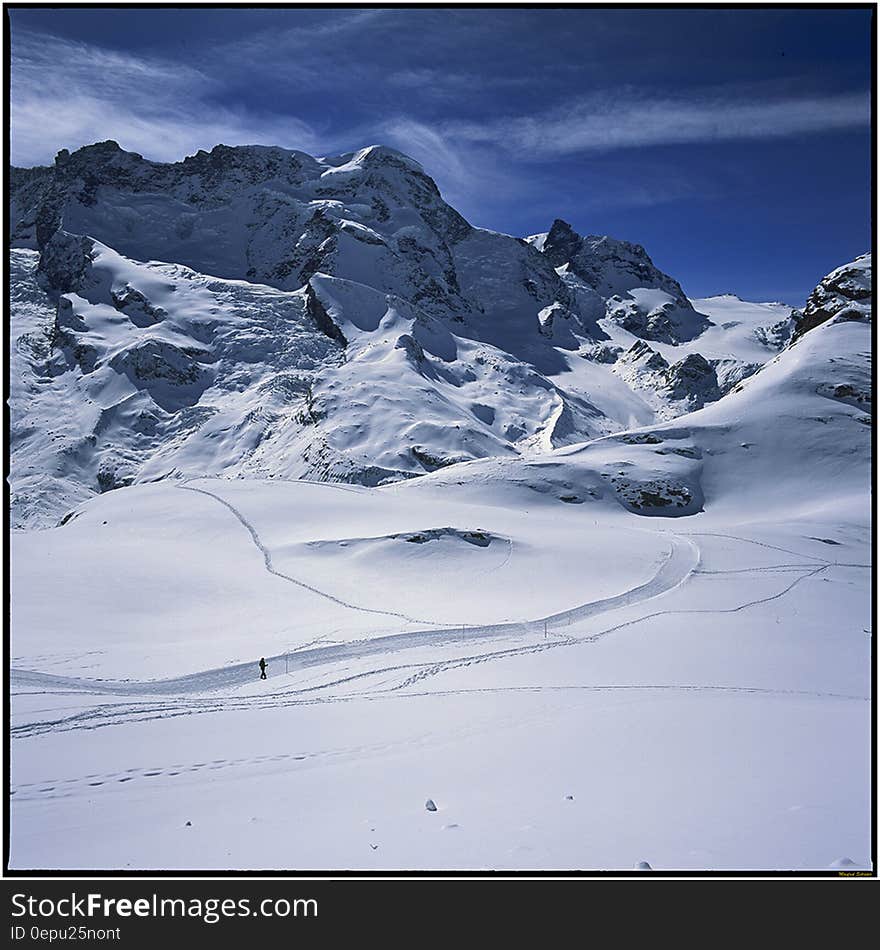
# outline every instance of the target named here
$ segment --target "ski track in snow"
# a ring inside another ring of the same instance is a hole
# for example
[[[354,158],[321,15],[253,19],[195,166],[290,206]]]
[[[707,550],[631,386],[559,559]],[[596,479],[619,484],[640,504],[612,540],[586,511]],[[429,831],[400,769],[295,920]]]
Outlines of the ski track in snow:
[[[16,784],[9,791],[17,802],[64,798],[93,793],[102,786],[107,791],[129,783],[190,776],[194,773],[225,771],[246,768],[249,773],[256,767],[272,767],[276,762],[303,768],[315,761],[361,756],[380,753],[417,742],[426,741],[430,736],[415,736],[391,742],[347,748],[307,750],[263,754],[233,759],[215,759],[187,763],[157,764],[107,772],[95,772],[71,778],[52,778]],[[392,690],[308,699],[287,699],[277,693],[273,702],[267,697],[257,697],[255,703],[249,700],[213,701],[204,709],[178,709],[169,715],[188,715],[193,713],[227,710],[232,706],[240,708],[267,708],[361,701],[454,697],[485,694],[524,693],[538,694],[568,692],[591,693],[616,693],[689,692],[724,695],[752,695],[845,701],[870,702],[869,697],[834,692],[732,685],[668,684],[609,684],[587,685],[574,684],[472,688],[402,693]],[[125,716],[118,709],[112,717],[119,724],[168,717],[161,707],[153,707],[151,716],[147,710],[137,711],[145,714]]]
[[[792,555],[792,556],[820,562],[826,564],[836,563],[816,555],[808,554],[801,552],[797,552],[764,542],[738,536],[709,532],[694,532],[687,535],[690,537],[700,537],[719,538],[729,540],[737,541],[742,543],[751,544]]]
[[[803,580],[823,572],[830,566],[835,566],[829,564],[812,570],[799,576],[782,590],[771,595],[747,602],[731,608],[684,608],[652,612],[583,637],[571,636],[563,640],[549,643],[541,643],[530,646],[469,657],[451,659],[432,664],[426,664],[397,688],[403,689],[420,681],[458,667],[464,667],[492,660],[521,654],[577,644],[592,643],[610,634],[660,616],[700,614],[719,614],[736,613],[748,608],[773,601],[784,596]]]
[[[241,512],[229,502],[220,496],[203,488],[196,488],[188,483],[183,483],[176,486],[181,489],[198,493],[214,499],[230,511],[248,532],[253,543],[261,553],[267,572],[273,575],[324,598],[344,608],[366,613],[393,617],[407,622],[431,625],[440,627],[448,625],[428,620],[413,618],[403,613],[355,605],[277,570],[273,565],[271,553],[261,540],[257,531],[251,522],[247,520]]]
[[[671,544],[668,556],[648,582],[616,595],[530,621],[422,630],[339,643],[319,637],[288,654],[269,658],[276,663],[284,659],[292,672],[390,655],[418,647],[454,645],[484,639],[543,637],[526,644],[448,659],[374,667],[309,686],[304,685],[261,695],[213,697],[200,695],[246,684],[255,678],[254,664],[248,662],[167,679],[146,682],[94,680],[16,669],[10,671],[11,684],[33,695],[46,694],[131,696],[145,699],[103,704],[65,716],[18,723],[9,728],[12,739],[54,732],[85,729],[221,711],[398,697],[458,695],[474,692],[533,691],[572,689],[601,691],[622,690],[682,690],[815,696],[846,700],[866,700],[861,696],[742,686],[706,685],[529,686],[412,692],[412,687],[447,671],[563,647],[589,644],[613,633],[663,615],[734,613],[784,597],[800,583],[833,567],[867,568],[864,564],[830,561],[806,554],[813,563],[788,563],[722,571],[700,571],[701,552],[692,537],[667,534]],[[649,612],[590,634],[578,635],[572,624],[628,606],[640,604],[682,585],[691,575],[741,574],[798,573],[796,577],[780,591],[727,608],[682,608]],[[99,782],[71,779],[65,784],[83,782],[86,789],[114,781],[120,784],[160,774],[172,775],[239,764],[237,759],[223,765],[202,763],[104,776]],[[246,529],[263,555],[267,570],[291,582],[302,583],[273,570],[270,555],[253,527],[225,500],[205,490],[181,484],[183,489],[205,494],[229,508]],[[371,689],[328,696],[327,691],[384,676]],[[714,534],[710,536],[772,548],[800,558],[805,555],[741,537]],[[35,796],[70,794],[43,781]],[[265,760],[312,758],[316,753],[260,757]],[[21,801],[29,786],[16,786]],[[338,603],[334,596],[315,591]],[[165,698],[150,701],[150,694]]]
[[[115,724],[214,712],[221,710],[343,701],[373,697],[457,694],[468,690],[413,693],[409,687],[450,670],[557,648],[588,644],[615,632],[663,615],[712,614],[734,613],[781,598],[807,578],[814,577],[833,567],[865,567],[857,564],[825,562],[820,565],[774,565],[750,569],[757,572],[801,570],[800,574],[780,591],[728,608],[684,608],[651,612],[581,637],[569,628],[564,636],[505,649],[436,661],[393,665],[368,669],[316,685],[282,690],[260,696],[201,698],[191,696],[249,682],[255,675],[252,662],[167,680],[141,683],[90,680],[22,670],[10,671],[13,685],[34,687],[37,693],[66,691],[69,695],[181,695],[181,699],[106,704],[63,717],[16,724],[9,731],[15,738],[73,729],[94,729]],[[669,557],[650,581],[625,593],[533,621],[449,630],[426,630],[301,650],[288,656],[287,663],[295,670],[331,665],[344,661],[391,654],[419,646],[455,644],[481,638],[537,634],[557,634],[563,625],[650,599],[679,585],[698,571],[699,549],[686,539],[675,537]],[[325,691],[371,678],[403,676],[395,686],[329,697]],[[795,694],[799,691],[709,685],[703,686],[668,686],[570,687],[584,689],[696,689]],[[842,699],[865,699],[833,693],[805,693]],[[510,687],[510,689],[537,690],[563,687]]]
[[[476,639],[513,636],[553,633],[594,616],[627,606],[635,605],[675,588],[689,577],[699,562],[699,549],[692,541],[672,535],[670,553],[653,577],[643,584],[616,595],[532,620],[438,629],[425,629],[344,643],[290,653],[287,661],[292,671],[376,655],[386,655],[415,647],[448,645]],[[177,694],[212,691],[245,684],[254,679],[254,662],[247,662],[163,680],[142,682],[83,679],[24,670],[10,670],[13,681],[19,685],[81,690],[87,692],[118,695]],[[285,653],[267,658],[271,663],[285,660]],[[264,550],[260,542],[255,540],[260,549]]]

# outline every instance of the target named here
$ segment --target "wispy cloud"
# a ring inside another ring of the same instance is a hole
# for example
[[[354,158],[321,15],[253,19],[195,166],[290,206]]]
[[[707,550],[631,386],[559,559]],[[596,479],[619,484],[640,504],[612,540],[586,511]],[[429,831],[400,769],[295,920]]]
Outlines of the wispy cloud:
[[[469,162],[464,152],[457,149],[442,132],[430,125],[405,116],[398,116],[380,122],[375,130],[381,138],[420,161],[431,173],[451,182],[461,183],[473,173],[473,162]]]
[[[359,98],[385,74],[382,66],[373,61],[377,50],[385,51],[400,40],[392,38],[405,11],[372,8],[360,10],[325,10],[320,20],[298,21],[292,26],[262,29],[213,45],[199,54],[207,67],[222,62],[224,76],[231,81],[240,80],[276,89],[281,95],[292,86],[299,90],[343,91],[348,98]]]
[[[871,118],[868,93],[850,93],[799,98],[739,100],[724,96],[676,98],[641,96],[629,93],[620,95],[597,95],[577,100],[545,113],[502,117],[485,122],[448,122],[443,133],[462,142],[489,143],[525,158],[544,159],[549,157],[647,146],[781,138],[793,135],[867,126]]]
[[[38,34],[18,33],[13,44],[10,101],[11,147],[13,164],[28,165],[48,162],[60,146],[72,148],[112,137],[124,147],[156,160],[178,160],[186,154],[218,144],[275,144],[306,149],[317,147],[318,140],[311,126],[293,116],[262,115],[217,104],[216,99],[222,88],[218,80],[195,67],[103,49],[89,44]]]
[[[273,144],[326,155],[384,141],[417,158],[437,181],[447,199],[479,223],[490,225],[505,206],[527,207],[571,189],[571,181],[560,184],[554,163],[581,155],[592,157],[577,182],[583,207],[644,207],[679,200],[707,187],[664,167],[648,180],[644,170],[617,177],[599,168],[603,154],[633,155],[649,146],[763,140],[869,126],[868,93],[793,95],[790,88],[761,77],[747,84],[690,89],[676,96],[621,86],[563,98],[552,108],[540,108],[549,97],[535,95],[533,73],[511,68],[484,69],[469,56],[455,56],[454,43],[473,40],[480,22],[466,11],[337,10],[321,19],[297,19],[295,27],[247,33],[233,42],[210,43],[188,51],[187,59],[164,59],[21,30],[12,33],[11,161],[22,166],[49,162],[56,151],[110,138],[154,160],[172,161],[214,144]],[[574,85],[556,74],[577,65],[563,60],[545,66],[555,76],[553,90]],[[424,57],[396,55],[413,47],[407,39],[419,39]],[[439,28],[449,17],[461,17],[454,31]]]
[[[338,43],[347,37],[360,35],[366,30],[393,21],[396,12],[392,9],[333,10],[332,8],[325,11],[321,19],[306,23],[301,22],[289,27],[257,30],[232,42],[215,47],[215,53],[225,53],[236,59],[252,60],[253,55],[285,57],[293,53],[314,51],[315,43]]]

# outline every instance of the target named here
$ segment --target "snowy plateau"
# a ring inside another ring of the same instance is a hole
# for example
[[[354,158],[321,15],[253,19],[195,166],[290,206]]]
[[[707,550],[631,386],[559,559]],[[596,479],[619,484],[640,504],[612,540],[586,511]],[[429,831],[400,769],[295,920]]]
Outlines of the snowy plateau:
[[[474,227],[446,203],[421,165],[385,146],[322,159],[280,148],[220,146],[173,164],[154,163],[107,141],[57,156],[54,166],[11,170],[9,293],[11,593],[11,867],[15,869],[871,870],[871,640],[872,258],[835,262],[801,309],[726,295],[694,300],[635,243],[578,233],[562,219],[523,239]]]

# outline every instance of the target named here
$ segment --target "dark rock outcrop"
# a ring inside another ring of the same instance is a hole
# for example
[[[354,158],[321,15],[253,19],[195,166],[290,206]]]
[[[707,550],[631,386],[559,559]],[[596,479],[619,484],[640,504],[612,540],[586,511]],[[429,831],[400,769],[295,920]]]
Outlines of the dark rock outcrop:
[[[833,271],[820,282],[810,295],[803,310],[794,312],[795,327],[791,341],[792,345],[806,333],[830,320],[841,321],[853,320],[870,321],[873,289],[871,254],[865,254]]]

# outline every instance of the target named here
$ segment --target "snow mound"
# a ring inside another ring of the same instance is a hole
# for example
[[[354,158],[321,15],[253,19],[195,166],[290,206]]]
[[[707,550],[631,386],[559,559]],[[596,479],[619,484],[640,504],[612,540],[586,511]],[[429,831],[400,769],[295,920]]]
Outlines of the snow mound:
[[[828,867],[832,869],[846,869],[864,867],[858,864],[849,858],[844,856],[844,857],[838,859],[831,863]]]

